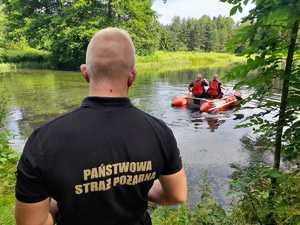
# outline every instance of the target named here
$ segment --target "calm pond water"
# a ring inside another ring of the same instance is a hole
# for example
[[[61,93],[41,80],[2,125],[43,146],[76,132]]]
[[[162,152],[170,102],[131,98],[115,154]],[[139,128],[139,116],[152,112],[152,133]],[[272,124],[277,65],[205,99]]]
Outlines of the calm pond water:
[[[251,141],[251,130],[247,128],[239,129],[234,129],[240,122],[247,112],[238,112],[231,111],[215,114],[202,114],[185,109],[178,109],[170,107],[171,100],[174,96],[186,94],[187,87],[197,72],[185,72],[183,73],[147,76],[139,75],[134,86],[129,93],[134,105],[163,120],[171,127],[176,137],[181,151],[188,177],[189,185],[189,201],[193,205],[200,199],[202,182],[206,177],[212,187],[214,195],[221,205],[227,205],[231,199],[225,194],[228,190],[228,182],[232,173],[230,163],[237,163],[246,164],[256,156],[248,145]],[[26,140],[33,130],[42,124],[61,114],[71,110],[80,105],[81,101],[87,94],[87,85],[78,73],[51,71],[39,71],[35,70],[8,74],[0,76],[0,88],[5,88],[8,99],[8,115],[6,121],[6,126],[12,133],[11,144],[17,151],[21,151]],[[200,71],[209,78],[214,73],[224,74],[223,69],[206,69]],[[226,84],[225,93],[232,93],[232,85]]]

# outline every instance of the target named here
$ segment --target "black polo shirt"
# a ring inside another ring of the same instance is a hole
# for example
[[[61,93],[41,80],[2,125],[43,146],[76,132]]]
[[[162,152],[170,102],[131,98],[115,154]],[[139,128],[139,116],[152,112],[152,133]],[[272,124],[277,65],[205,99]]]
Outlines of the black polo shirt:
[[[51,197],[58,201],[59,213],[59,225],[129,225],[152,224],[147,211],[147,195],[155,179],[162,175],[168,175],[178,172],[182,167],[179,151],[172,131],[161,121],[149,115],[133,106],[128,98],[87,97],[83,102],[81,107],[74,111],[58,118],[35,130],[27,142],[17,168],[16,198],[20,201],[27,203],[35,203]]]

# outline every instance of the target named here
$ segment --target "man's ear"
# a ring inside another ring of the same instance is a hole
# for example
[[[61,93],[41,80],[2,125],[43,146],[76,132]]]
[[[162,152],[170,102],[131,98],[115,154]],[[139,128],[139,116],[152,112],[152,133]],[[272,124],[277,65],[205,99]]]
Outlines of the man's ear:
[[[85,80],[89,83],[90,82],[90,78],[88,72],[87,65],[86,64],[82,64],[80,67],[81,72]]]
[[[131,87],[136,78],[136,74],[137,74],[135,66],[131,71],[128,79],[128,87]]]

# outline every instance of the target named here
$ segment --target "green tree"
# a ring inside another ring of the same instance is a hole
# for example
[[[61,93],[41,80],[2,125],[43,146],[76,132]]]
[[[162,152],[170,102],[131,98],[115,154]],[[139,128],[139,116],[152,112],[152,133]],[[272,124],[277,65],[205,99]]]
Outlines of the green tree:
[[[257,214],[253,217],[254,213],[243,211],[243,217],[246,223],[255,224],[298,224],[300,221],[299,215],[300,209],[300,204],[299,199],[293,198],[293,206],[291,206],[291,199],[295,192],[284,193],[282,189],[282,184],[288,179],[293,177],[297,179],[298,175],[281,174],[279,171],[282,158],[291,162],[299,161],[300,145],[300,124],[299,120],[300,106],[300,95],[299,91],[300,85],[300,71],[299,62],[294,61],[295,53],[299,48],[297,41],[297,34],[299,29],[300,9],[300,1],[296,0],[253,0],[256,6],[244,20],[245,25],[234,39],[240,43],[248,43],[244,52],[248,59],[246,64],[236,67],[231,73],[231,78],[240,80],[237,86],[247,86],[255,90],[254,94],[245,101],[258,100],[260,112],[253,115],[248,118],[248,123],[243,125],[255,127],[255,131],[269,142],[269,148],[274,152],[273,171],[266,164],[262,170],[263,177],[256,171],[251,175],[242,176],[247,183],[241,187],[249,187],[242,189],[244,197],[242,204],[246,203],[245,198],[252,192],[257,193],[251,197],[254,202]],[[281,96],[280,100],[270,98],[273,93],[272,85],[274,80],[279,80],[281,84]],[[250,1],[236,0],[221,0],[234,4],[231,14],[242,10],[243,4],[247,4]],[[290,182],[291,187],[299,191],[299,187],[294,182]],[[284,213],[284,210],[291,210],[291,213]],[[259,204],[260,201],[264,201],[264,204]],[[249,188],[253,184],[253,189]]]
[[[176,50],[186,50],[187,48],[185,38],[186,40],[186,36],[184,30],[185,30],[184,25],[185,27],[185,21],[181,20],[180,17],[174,17],[170,26],[168,27],[169,29],[174,42],[174,44],[176,47],[175,51]]]
[[[203,38],[203,47],[204,51],[209,52],[214,50],[216,45],[216,29],[215,24],[214,24],[209,16],[204,16],[200,19],[202,22]]]
[[[104,1],[76,0],[29,1],[15,0],[3,0],[9,21],[8,28],[8,32],[9,38],[15,42],[19,42],[25,39],[28,43],[30,47],[47,50],[52,53],[52,61],[55,66],[62,69],[74,69],[84,62],[85,54],[85,50],[90,39],[97,30],[110,26],[115,26],[125,28],[132,36],[136,45],[138,54],[149,54],[158,48],[159,42],[157,35],[159,32],[159,25],[155,13],[151,8],[152,4],[152,0],[125,0],[127,1],[113,0]]]
[[[217,16],[219,17],[214,17],[213,20],[216,26],[217,31],[216,36],[216,45],[215,47],[218,52],[223,52],[226,50],[225,46],[227,41],[231,39],[233,35],[235,27],[235,24],[232,18],[222,17],[224,16]]]
[[[151,9],[152,5],[152,0],[145,0],[141,1],[137,0],[128,0],[126,1],[117,1],[114,5],[115,9],[117,13],[118,17],[115,21],[114,25],[121,27],[127,30],[131,35],[135,44],[139,55],[144,55],[149,54],[155,51],[159,46],[159,36],[160,26],[157,20],[157,17],[154,11]]]
[[[256,94],[250,97],[248,101],[254,98],[263,100],[259,106],[262,110],[271,108],[273,110],[267,110],[266,115],[277,110],[277,120],[272,120],[262,119],[262,114],[252,116],[249,125],[258,124],[262,128],[256,130],[269,138],[275,149],[275,155],[274,168],[279,169],[280,165],[280,152],[284,151],[286,159],[290,159],[296,157],[295,152],[288,151],[291,144],[299,149],[299,142],[295,140],[293,135],[286,135],[291,132],[290,127],[296,129],[299,125],[296,118],[299,112],[299,92],[295,91],[299,88],[299,66],[294,60],[294,56],[295,52],[298,48],[297,42],[297,35],[299,27],[300,9],[300,2],[295,0],[279,0],[274,4],[268,0],[256,1],[256,7],[245,20],[252,22],[242,28],[243,32],[239,32],[238,40],[250,44],[245,53],[248,59],[247,64],[239,66],[232,71],[231,78],[236,79],[242,79],[238,86],[246,85],[257,90]],[[282,86],[281,99],[279,102],[265,98],[273,94],[272,83],[273,79],[278,79],[282,81]],[[239,8],[242,1],[235,1],[239,3],[232,9]],[[256,73],[251,72],[256,71]]]
[[[225,45],[227,42],[232,37],[235,26],[234,21],[230,18],[220,16],[212,19],[208,16],[203,16],[198,19],[182,19],[179,17],[174,17],[171,24],[163,27],[164,31],[164,36],[160,37],[163,42],[160,47],[164,46],[166,50],[175,50],[204,51],[208,52],[212,51],[223,52],[226,50]],[[168,41],[172,44],[166,46],[166,37],[168,37]]]
[[[192,51],[196,50],[199,46],[199,39],[198,30],[196,26],[196,21],[192,19],[186,21],[186,43],[188,50]]]
[[[159,39],[160,44],[159,49],[164,50],[171,51],[175,51],[177,49],[176,42],[176,36],[169,30],[168,26],[162,26],[161,24],[160,29],[160,41]]]

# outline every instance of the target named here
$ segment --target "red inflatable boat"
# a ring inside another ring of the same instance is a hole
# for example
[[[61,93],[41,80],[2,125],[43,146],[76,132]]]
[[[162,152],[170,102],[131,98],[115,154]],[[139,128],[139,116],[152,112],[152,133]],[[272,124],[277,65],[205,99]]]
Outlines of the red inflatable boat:
[[[225,111],[237,105],[241,99],[241,95],[240,92],[235,92],[234,95],[228,96],[224,96],[223,98],[219,99],[196,98],[193,98],[192,95],[183,96],[179,96],[175,97],[172,101],[172,106],[175,107],[190,107],[199,109],[200,112],[220,112]],[[196,104],[195,105],[194,100],[199,100],[200,104]]]

